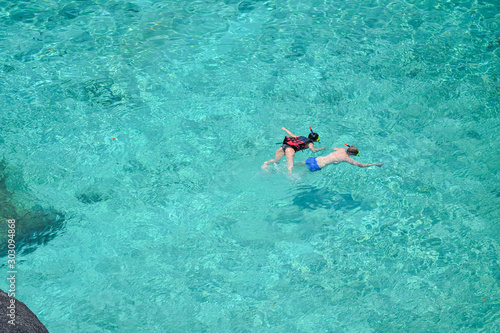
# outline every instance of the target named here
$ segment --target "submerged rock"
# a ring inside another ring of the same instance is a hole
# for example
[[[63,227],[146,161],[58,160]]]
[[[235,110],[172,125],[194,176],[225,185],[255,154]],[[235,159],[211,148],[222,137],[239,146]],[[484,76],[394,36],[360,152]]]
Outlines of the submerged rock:
[[[82,193],[78,195],[77,194],[77,199],[81,202],[85,204],[91,204],[96,203],[107,200],[102,194],[95,192],[85,192],[87,193]]]
[[[55,237],[64,225],[64,215],[52,208],[44,207],[37,203],[37,200],[30,195],[27,190],[23,189],[22,181],[16,182],[16,193],[8,187],[8,180],[12,175],[9,174],[5,161],[0,161],[0,256],[5,256],[8,252],[9,226],[7,220],[15,220],[15,247],[16,253],[25,253],[33,251],[38,245],[42,244]]]
[[[370,208],[369,204],[365,202],[356,200],[348,193],[343,194],[326,188],[319,188],[312,186],[304,186],[302,191],[297,194],[292,200],[293,204],[301,209],[313,210],[318,208],[340,210],[344,209],[351,210],[358,208],[358,207],[363,210],[369,210]]]
[[[12,298],[0,288],[0,332],[11,333],[44,333],[48,331],[35,314],[22,302],[14,298]]]

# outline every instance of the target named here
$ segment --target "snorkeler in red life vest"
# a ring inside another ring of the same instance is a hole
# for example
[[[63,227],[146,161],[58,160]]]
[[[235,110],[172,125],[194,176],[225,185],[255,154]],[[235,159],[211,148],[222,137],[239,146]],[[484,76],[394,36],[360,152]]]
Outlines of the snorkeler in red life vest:
[[[266,170],[268,164],[274,163],[278,163],[285,154],[287,158],[287,165],[289,173],[291,174],[293,170],[295,152],[302,150],[309,149],[316,153],[317,151],[324,150],[324,147],[316,149],[313,142],[319,142],[319,136],[316,132],[315,134],[310,127],[311,132],[308,137],[297,136],[284,127],[280,128],[288,133],[287,134],[290,136],[286,136],[281,147],[276,150],[274,159],[269,160],[265,162],[262,166],[262,170]]]

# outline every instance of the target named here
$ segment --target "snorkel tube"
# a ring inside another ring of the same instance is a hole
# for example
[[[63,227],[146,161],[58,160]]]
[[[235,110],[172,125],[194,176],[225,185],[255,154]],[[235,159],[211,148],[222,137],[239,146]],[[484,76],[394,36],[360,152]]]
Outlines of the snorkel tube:
[[[346,143],[343,144],[349,148],[352,147]],[[355,156],[358,156],[359,154],[359,149],[358,152]]]
[[[313,131],[311,126],[309,126],[310,131],[312,134],[316,134],[316,135],[318,134]],[[319,136],[318,135],[316,142],[321,143],[320,140]]]

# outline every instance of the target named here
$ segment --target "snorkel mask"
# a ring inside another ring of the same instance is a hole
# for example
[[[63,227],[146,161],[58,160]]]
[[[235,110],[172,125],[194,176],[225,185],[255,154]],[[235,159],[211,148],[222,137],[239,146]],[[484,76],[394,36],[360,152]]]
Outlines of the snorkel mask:
[[[349,148],[351,147],[351,146],[345,143],[343,144]],[[358,153],[354,156],[358,156],[360,152],[359,153],[359,149],[358,148]]]
[[[320,141],[319,135],[312,130],[311,126],[309,126],[310,132],[311,132],[308,137],[313,141],[320,143],[319,141]]]

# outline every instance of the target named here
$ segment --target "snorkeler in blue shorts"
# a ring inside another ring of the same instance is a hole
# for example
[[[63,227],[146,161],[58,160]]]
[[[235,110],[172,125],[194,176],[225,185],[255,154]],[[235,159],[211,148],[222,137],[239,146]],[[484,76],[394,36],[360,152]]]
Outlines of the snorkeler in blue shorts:
[[[355,156],[359,155],[359,151],[356,147],[345,144],[348,148],[346,149],[337,147],[331,148],[335,151],[326,156],[315,157],[311,157],[307,159],[304,163],[311,172],[317,171],[329,164],[338,164],[342,162],[347,162],[351,164],[360,167],[381,166],[385,163],[366,164],[355,161],[351,156]]]
[[[321,170],[321,168],[318,164],[317,162],[317,158],[315,157],[309,157],[305,162],[306,165],[309,171],[313,172],[316,171]]]

